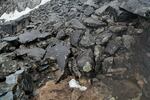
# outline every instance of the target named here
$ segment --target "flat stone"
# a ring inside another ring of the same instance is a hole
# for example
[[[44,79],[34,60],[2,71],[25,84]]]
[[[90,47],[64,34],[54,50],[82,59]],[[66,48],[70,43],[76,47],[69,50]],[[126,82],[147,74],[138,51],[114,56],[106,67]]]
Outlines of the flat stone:
[[[85,29],[86,27],[77,19],[74,19],[70,20],[70,21],[66,23],[68,27],[74,28],[77,29]]]
[[[45,50],[44,49],[35,47],[36,48],[29,48],[31,49],[25,48],[17,49],[15,52],[17,56],[20,56],[27,55],[27,57],[32,58],[30,59],[37,60],[38,61],[42,59],[45,53]]]
[[[7,37],[2,39],[2,41],[11,42],[17,41],[19,39],[16,35],[16,38],[15,36],[13,37]]]
[[[18,71],[17,71],[13,74],[10,75],[6,77],[6,83],[10,85],[13,84],[17,84],[19,74],[21,74],[25,71],[24,70],[20,70]]]
[[[110,32],[104,32],[100,34],[96,37],[96,44],[99,45],[101,44],[102,45],[108,42],[110,38],[111,38],[113,34]]]
[[[112,26],[108,29],[112,32],[115,33],[120,33],[120,34],[126,31],[127,31],[127,26],[117,25],[119,26]]]
[[[96,28],[106,26],[107,24],[106,23],[96,19],[94,19],[90,17],[85,19],[84,20],[83,22],[86,26]]]
[[[34,31],[28,32],[22,33],[24,34],[19,35],[19,42],[22,43],[28,43],[33,41],[37,39],[40,33],[39,31],[35,30]]]
[[[67,63],[68,56],[70,53],[70,46],[66,45],[62,43],[58,43],[60,44],[56,44],[55,46],[52,46],[54,47],[48,46],[46,50],[47,51],[45,57],[45,59],[49,58],[52,59],[50,58],[56,59],[59,66],[61,70],[65,70],[64,69]]]

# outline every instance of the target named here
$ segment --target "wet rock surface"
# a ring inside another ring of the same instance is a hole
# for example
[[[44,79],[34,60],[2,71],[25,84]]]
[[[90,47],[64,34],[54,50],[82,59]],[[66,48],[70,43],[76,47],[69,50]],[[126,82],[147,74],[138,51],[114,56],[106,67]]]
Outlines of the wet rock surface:
[[[149,100],[150,89],[149,68],[150,63],[149,42],[150,44],[149,31],[149,0],[107,0],[51,0],[51,1],[30,12],[29,14],[18,19],[8,22],[0,23],[0,100],[78,100]],[[26,7],[33,8],[41,2],[41,0],[18,1],[18,0],[7,1],[2,0],[0,3],[0,16],[5,12],[10,12],[15,10],[14,7],[10,7],[11,2],[15,2],[15,8],[22,12]],[[70,80],[76,80],[76,85],[74,82],[72,87],[78,87],[74,88],[69,87]],[[8,7],[10,9],[4,10],[4,7]],[[82,92],[82,86],[85,86]]]

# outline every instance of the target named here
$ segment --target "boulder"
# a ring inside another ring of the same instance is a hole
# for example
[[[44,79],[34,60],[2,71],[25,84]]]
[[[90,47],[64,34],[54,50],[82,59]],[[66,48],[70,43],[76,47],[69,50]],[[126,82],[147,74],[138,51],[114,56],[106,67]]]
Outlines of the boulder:
[[[127,0],[123,1],[124,2],[120,5],[120,9],[121,7],[122,9],[132,13],[135,14],[136,14],[143,17],[148,18],[150,18],[150,0]]]

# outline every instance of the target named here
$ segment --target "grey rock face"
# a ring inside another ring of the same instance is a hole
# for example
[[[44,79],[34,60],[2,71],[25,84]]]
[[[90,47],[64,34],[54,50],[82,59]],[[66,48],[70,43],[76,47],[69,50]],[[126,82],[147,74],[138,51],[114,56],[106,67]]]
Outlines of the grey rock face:
[[[123,9],[132,13],[135,14],[148,18],[150,18],[150,0],[126,0],[128,1],[124,1],[120,7]]]
[[[65,70],[64,69],[67,63],[68,57],[70,53],[70,46],[66,45],[62,43],[60,43],[58,44],[54,45],[56,46],[52,46],[54,47],[48,46],[46,50],[47,51],[45,57],[45,59],[49,59],[47,58],[52,59],[56,59],[59,66],[61,70]]]

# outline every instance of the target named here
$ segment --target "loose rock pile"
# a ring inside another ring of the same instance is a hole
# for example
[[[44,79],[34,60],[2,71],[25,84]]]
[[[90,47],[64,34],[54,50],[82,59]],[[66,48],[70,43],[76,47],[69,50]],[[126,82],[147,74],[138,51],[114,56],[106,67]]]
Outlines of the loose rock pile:
[[[139,4],[141,0],[130,0],[128,1],[110,0],[52,0],[29,14],[17,20],[6,23],[0,25],[0,32],[1,30],[0,39],[0,88],[0,100],[6,100],[4,99],[11,100],[14,98],[27,100],[31,97],[35,95],[35,90],[39,87],[43,85],[47,80],[55,80],[55,82],[59,82],[67,76],[71,75],[79,79],[84,78],[89,79],[95,82],[99,82],[99,80],[104,80],[109,87],[114,91],[115,91],[113,86],[117,86],[121,87],[120,83],[127,88],[129,83],[129,88],[134,90],[134,86],[132,83],[125,81],[116,81],[115,79],[121,79],[122,80],[127,79],[136,81],[138,85],[139,79],[145,82],[144,79],[135,78],[136,68],[132,68],[134,67],[133,61],[132,63],[134,57],[133,48],[136,43],[136,37],[143,36],[145,27],[144,24],[148,25],[147,19],[144,18],[149,18],[149,11],[143,12],[143,8],[148,10],[149,6],[148,7],[149,3],[145,5],[144,0],[143,3],[142,8],[135,7],[134,1]],[[121,97],[122,93],[114,92],[111,94],[118,97],[118,99],[123,98],[126,100],[135,98],[139,96],[142,92],[137,85],[135,87],[136,95],[125,96],[129,94],[126,92],[124,97]],[[146,98],[150,98],[148,94],[150,91],[144,90],[143,96],[146,96]],[[131,5],[135,9],[129,9]],[[107,80],[107,77],[112,78]],[[114,79],[114,80],[113,83],[111,79]]]

